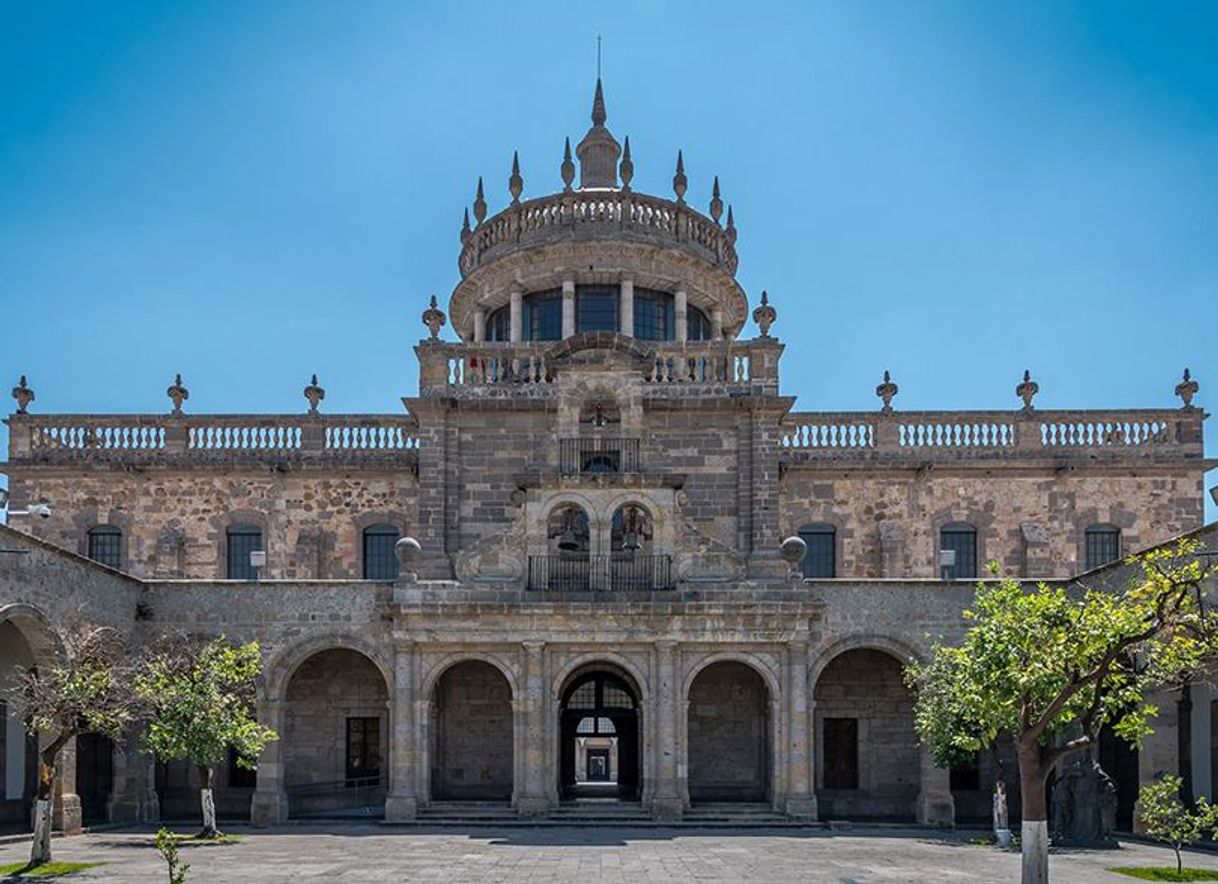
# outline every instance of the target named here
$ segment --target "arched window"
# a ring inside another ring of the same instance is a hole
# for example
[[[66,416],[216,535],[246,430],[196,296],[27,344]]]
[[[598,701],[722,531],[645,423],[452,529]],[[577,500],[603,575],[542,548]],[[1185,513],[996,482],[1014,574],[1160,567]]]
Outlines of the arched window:
[[[228,527],[226,534],[226,575],[229,580],[255,580],[258,576],[258,570],[251,562],[251,552],[264,551],[261,528],[257,525],[241,524]]]
[[[111,525],[100,525],[88,530],[88,557],[101,564],[117,569],[121,568],[122,560],[121,550],[122,536],[120,529]]]
[[[363,532],[363,577],[367,580],[396,580],[399,572],[398,563],[394,549],[395,545],[402,535],[396,526],[382,522],[365,528]]]
[[[506,342],[510,340],[510,306],[505,305],[491,312],[487,318],[485,330],[485,340],[493,342]]]
[[[705,313],[695,306],[687,305],[687,340],[692,341],[706,341],[711,339],[711,324]]]
[[[1117,527],[1107,524],[1097,524],[1088,527],[1085,531],[1084,539],[1085,551],[1085,570],[1090,570],[1120,559],[1121,555],[1120,531]]]
[[[940,576],[946,580],[977,578],[976,528],[966,523],[952,523],[942,527],[940,532],[939,553]]]
[[[548,533],[549,545],[552,553],[568,557],[575,556],[586,558],[590,550],[590,540],[589,521],[586,513],[578,506],[572,504],[556,508],[551,514],[548,523]]]
[[[804,578],[829,579],[836,577],[835,543],[835,529],[832,525],[820,523],[803,526],[798,533],[807,545],[807,552],[802,564]]]
[[[627,555],[637,553],[646,555],[651,553],[654,532],[652,518],[646,509],[636,504],[627,504],[620,507],[614,512],[611,525],[611,552],[616,555]]]

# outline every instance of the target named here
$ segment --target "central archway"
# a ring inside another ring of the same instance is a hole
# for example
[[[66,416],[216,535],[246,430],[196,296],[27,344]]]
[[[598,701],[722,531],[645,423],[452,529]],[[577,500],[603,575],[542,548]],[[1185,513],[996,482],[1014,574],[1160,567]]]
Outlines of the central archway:
[[[592,668],[573,677],[561,695],[559,731],[560,751],[560,794],[562,798],[615,797],[624,800],[638,800],[640,793],[640,734],[641,720],[638,692],[624,676],[606,669]]]

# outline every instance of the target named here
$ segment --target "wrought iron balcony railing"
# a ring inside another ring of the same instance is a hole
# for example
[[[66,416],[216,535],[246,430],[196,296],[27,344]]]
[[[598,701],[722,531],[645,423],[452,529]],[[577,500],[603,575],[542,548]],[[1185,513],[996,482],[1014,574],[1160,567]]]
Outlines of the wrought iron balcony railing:
[[[563,476],[636,473],[640,471],[639,438],[592,435],[585,437],[560,439],[560,472]]]
[[[569,592],[586,591],[653,591],[671,589],[673,585],[671,557],[666,555],[616,554],[612,555],[545,555],[529,557],[528,589]]]

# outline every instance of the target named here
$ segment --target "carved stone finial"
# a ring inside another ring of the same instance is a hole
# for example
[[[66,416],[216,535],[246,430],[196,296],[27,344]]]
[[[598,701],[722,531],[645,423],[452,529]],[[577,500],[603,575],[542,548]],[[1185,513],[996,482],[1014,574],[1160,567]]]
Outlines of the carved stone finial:
[[[1025,370],[1022,381],[1015,389],[1016,395],[1024,401],[1023,411],[1031,411],[1033,408],[1033,399],[1039,390],[1039,385],[1031,379],[1030,370]]]
[[[173,414],[178,415],[183,414],[182,403],[189,398],[189,390],[183,385],[180,373],[177,373],[173,383],[166,391],[173,404]]]
[[[770,328],[777,317],[777,312],[774,307],[770,305],[767,292],[763,290],[761,297],[760,305],[754,309],[752,316],[760,331],[762,337],[768,338]]]
[[[564,184],[564,192],[568,192],[572,190],[572,185],[575,174],[575,166],[573,162],[569,137],[565,138],[564,153],[564,157],[561,166],[561,177]]]
[[[518,152],[514,150],[511,174],[509,178],[509,189],[512,199],[512,204],[515,205],[519,203],[519,198],[523,189],[523,181],[520,171],[518,156]]]
[[[687,179],[685,174],[683,158],[683,152],[679,149],[677,159],[676,172],[673,179],[673,188],[677,198],[677,202],[682,205],[685,201],[684,196],[687,190]]]
[[[876,395],[883,401],[882,412],[889,413],[893,410],[891,404],[892,400],[899,391],[898,385],[891,380],[890,372],[885,370],[882,383],[876,387]]]
[[[476,225],[480,226],[487,214],[487,205],[484,196],[483,181],[480,175],[477,185],[475,201],[473,205],[475,221]]]
[[[27,413],[27,408],[30,402],[34,401],[36,397],[33,389],[27,385],[27,380],[25,375],[21,375],[18,384],[12,389],[11,394],[17,403],[17,414],[23,414]]]
[[[309,384],[303,389],[303,394],[310,406],[309,411],[310,414],[317,414],[319,410],[318,405],[325,397],[325,390],[319,385],[317,375],[313,374]]]
[[[1183,372],[1183,380],[1175,386],[1175,394],[1183,400],[1183,410],[1193,410],[1192,400],[1194,396],[1199,390],[1199,383],[1191,377],[1189,369],[1186,367]]]
[[[471,234],[471,228],[470,226],[469,211],[467,207],[463,212],[463,221],[460,233],[460,240],[463,245],[467,241]]]
[[[438,339],[440,330],[446,323],[446,316],[444,312],[439,309],[436,296],[433,294],[430,299],[429,307],[422,313],[422,321],[428,327],[432,341]]]
[[[797,535],[791,535],[783,540],[780,545],[780,553],[782,557],[789,565],[788,579],[794,581],[802,579],[802,573],[799,566],[807,554],[807,544],[805,540]]]
[[[712,197],[709,208],[712,219],[718,224],[723,211],[723,202],[720,195],[720,188],[718,176],[714,177]]]
[[[734,245],[737,238],[737,232],[734,221],[732,206],[729,203],[727,211],[727,218],[725,230],[727,236],[730,242]]]
[[[417,573],[414,569],[421,553],[421,545],[415,538],[407,536],[397,540],[394,546],[394,551],[399,563],[399,582],[412,583],[417,581],[418,577]]]
[[[630,191],[630,183],[633,177],[634,168],[631,156],[629,137],[626,136],[624,142],[624,149],[620,166],[620,175],[623,191]]]

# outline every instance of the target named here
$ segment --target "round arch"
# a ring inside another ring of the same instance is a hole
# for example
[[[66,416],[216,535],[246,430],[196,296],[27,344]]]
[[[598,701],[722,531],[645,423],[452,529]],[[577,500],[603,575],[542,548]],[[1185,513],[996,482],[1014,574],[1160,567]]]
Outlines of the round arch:
[[[293,677],[302,664],[316,654],[328,650],[349,650],[365,656],[379,671],[389,691],[394,683],[392,664],[384,655],[380,647],[358,636],[343,633],[318,636],[287,646],[274,654],[264,670],[263,681],[266,700],[285,699],[287,690]]]
[[[646,689],[647,685],[647,678],[636,663],[620,653],[609,651],[591,653],[574,658],[563,665],[555,675],[551,683],[551,699],[555,702],[560,702],[564,691],[577,678],[588,672],[599,669],[612,672],[618,670],[617,674],[624,676],[627,682],[632,688],[641,707],[646,707],[650,700]]]
[[[823,672],[832,661],[846,652],[854,650],[874,650],[887,653],[903,665],[926,660],[925,654],[917,647],[901,639],[880,634],[868,633],[849,636],[840,639],[816,654],[815,659],[809,668],[808,679],[809,690],[813,691]]]
[[[511,664],[500,656],[486,652],[470,650],[450,653],[439,660],[430,667],[421,681],[418,697],[432,699],[436,687],[444,674],[454,667],[467,662],[478,662],[485,663],[497,669],[507,682],[511,691],[514,703],[519,696],[519,682],[517,674]]]
[[[29,646],[36,664],[46,665],[61,659],[64,653],[63,639],[52,626],[48,617],[37,607],[24,603],[13,603],[0,607],[0,623],[10,622],[19,630]]]
[[[719,651],[707,654],[699,659],[687,669],[682,685],[682,697],[687,698],[697,676],[708,667],[720,662],[733,662],[740,663],[754,670],[762,680],[770,694],[771,702],[778,702],[781,697],[779,681],[770,664],[755,654],[744,651]]]

